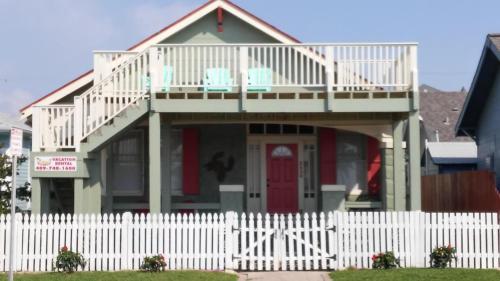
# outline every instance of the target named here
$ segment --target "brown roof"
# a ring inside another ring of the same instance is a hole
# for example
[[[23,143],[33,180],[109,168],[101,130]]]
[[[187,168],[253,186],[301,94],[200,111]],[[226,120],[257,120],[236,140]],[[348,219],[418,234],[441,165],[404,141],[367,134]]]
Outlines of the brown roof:
[[[420,113],[425,127],[426,137],[429,141],[437,141],[437,135],[439,135],[439,141],[444,142],[471,141],[473,140],[468,137],[455,137],[455,127],[464,103],[467,94],[465,91],[449,92],[442,91],[423,84],[420,88]]]
[[[500,33],[492,33],[494,34],[489,34],[488,36],[495,47],[499,50],[500,50]]]

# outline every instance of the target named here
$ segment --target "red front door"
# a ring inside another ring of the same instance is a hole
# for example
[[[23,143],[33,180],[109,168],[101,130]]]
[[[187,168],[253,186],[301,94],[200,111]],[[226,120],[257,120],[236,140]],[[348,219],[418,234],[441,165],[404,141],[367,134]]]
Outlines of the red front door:
[[[298,212],[298,167],[297,144],[267,144],[266,148],[267,162],[267,206],[268,212],[275,213],[293,213]]]

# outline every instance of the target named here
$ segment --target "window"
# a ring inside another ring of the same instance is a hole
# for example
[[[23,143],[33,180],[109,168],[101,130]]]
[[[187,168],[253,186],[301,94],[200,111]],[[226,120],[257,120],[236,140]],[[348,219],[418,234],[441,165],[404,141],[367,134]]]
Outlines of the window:
[[[314,135],[316,129],[312,126],[296,125],[286,124],[248,124],[248,133],[251,135],[263,135],[261,134],[278,135],[282,134],[285,135]]]
[[[296,125],[283,125],[282,130],[283,134],[297,134],[298,128]]]
[[[346,186],[347,193],[351,195],[359,195],[366,191],[366,158],[365,154],[366,144],[366,138],[360,134],[338,131],[337,138],[337,182]]]
[[[261,180],[261,165],[260,148],[260,144],[256,143],[248,144],[248,192],[250,198],[260,198]]]
[[[303,163],[304,181],[304,198],[314,198],[316,191],[316,162],[315,164],[316,158],[316,149],[315,145],[311,144],[304,144],[304,159]]]
[[[291,150],[286,146],[280,145],[273,149],[271,156],[276,158],[279,157],[291,157],[293,156]]]
[[[170,182],[171,194],[175,196],[183,196],[183,191],[182,187],[183,183],[182,177],[183,167],[182,163],[183,151],[182,133],[182,129],[171,129],[170,150]]]
[[[265,133],[264,124],[250,124],[249,127],[249,133],[252,134],[263,134]]]
[[[143,141],[143,132],[138,130],[131,132],[112,144],[112,179],[113,195],[122,196],[142,196],[144,193],[144,155],[143,150],[144,146]]]
[[[278,124],[267,124],[266,127],[266,133],[269,134],[280,134],[281,132],[281,126]]]

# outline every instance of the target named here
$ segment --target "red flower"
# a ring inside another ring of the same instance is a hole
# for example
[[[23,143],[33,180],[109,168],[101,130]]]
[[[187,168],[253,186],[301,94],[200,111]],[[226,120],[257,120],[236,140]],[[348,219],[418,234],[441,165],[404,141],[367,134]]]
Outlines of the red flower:
[[[61,252],[67,252],[68,251],[68,247],[66,245],[61,248]]]
[[[378,257],[378,255],[373,255],[371,259],[373,260],[371,261],[375,261]]]

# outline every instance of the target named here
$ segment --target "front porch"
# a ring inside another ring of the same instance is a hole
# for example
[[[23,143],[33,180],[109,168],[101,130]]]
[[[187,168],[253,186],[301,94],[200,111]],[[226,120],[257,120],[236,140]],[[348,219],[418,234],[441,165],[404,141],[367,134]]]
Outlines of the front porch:
[[[288,213],[339,210],[410,210],[405,172],[405,150],[403,146],[403,121],[409,114],[393,113],[361,113],[348,116],[342,113],[316,114],[187,114],[150,112],[148,117],[142,119],[95,151],[80,158],[89,158],[80,163],[80,175],[57,180],[49,175],[34,171],[34,212],[117,213],[130,212],[207,212],[222,211]]]

